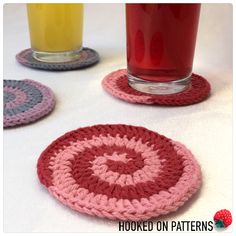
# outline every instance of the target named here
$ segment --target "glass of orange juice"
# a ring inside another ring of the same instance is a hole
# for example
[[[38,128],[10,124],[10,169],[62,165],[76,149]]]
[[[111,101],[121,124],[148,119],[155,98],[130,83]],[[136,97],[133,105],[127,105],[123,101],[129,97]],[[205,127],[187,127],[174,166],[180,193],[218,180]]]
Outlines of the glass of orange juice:
[[[28,19],[30,36],[31,43],[31,47],[33,51],[33,57],[38,60],[50,63],[51,62],[64,62],[76,60],[80,57],[80,51],[82,48],[83,18],[83,4],[52,4],[27,4]]]

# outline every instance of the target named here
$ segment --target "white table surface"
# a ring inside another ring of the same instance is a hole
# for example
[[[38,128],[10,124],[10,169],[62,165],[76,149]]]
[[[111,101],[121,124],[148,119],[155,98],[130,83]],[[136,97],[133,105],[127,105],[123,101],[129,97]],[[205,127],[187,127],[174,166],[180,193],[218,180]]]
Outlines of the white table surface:
[[[223,208],[232,209],[232,6],[228,4],[203,5],[195,57],[194,72],[205,76],[212,85],[212,93],[209,99],[199,104],[185,107],[165,107],[136,105],[130,104],[114,98],[102,90],[101,83],[103,77],[110,72],[117,69],[126,67],[125,46],[125,17],[123,4],[89,4],[85,6],[84,45],[95,49],[100,53],[101,59],[100,63],[93,67],[84,70],[64,72],[49,72],[30,69],[19,64],[15,60],[15,55],[21,50],[29,47],[29,42],[26,13],[24,4],[5,4],[4,9],[4,79],[19,79],[29,78],[43,83],[51,88],[55,92],[57,103],[54,112],[49,116],[33,124],[11,129],[4,130],[4,231],[9,232],[111,232],[118,231],[118,223],[104,219],[100,219],[75,212],[64,206],[49,195],[45,188],[39,183],[36,171],[36,163],[41,152],[54,140],[66,132],[80,127],[97,124],[118,123],[140,125],[163,134],[168,137],[183,143],[192,151],[201,165],[203,176],[203,185],[200,192],[193,197],[188,203],[176,212],[160,218],[160,220],[211,220],[216,211]]]

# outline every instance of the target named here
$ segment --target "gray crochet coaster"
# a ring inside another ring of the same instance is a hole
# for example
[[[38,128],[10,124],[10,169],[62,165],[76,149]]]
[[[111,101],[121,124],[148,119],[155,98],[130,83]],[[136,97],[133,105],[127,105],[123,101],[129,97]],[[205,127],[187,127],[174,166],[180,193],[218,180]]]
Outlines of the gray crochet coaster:
[[[47,115],[54,109],[55,105],[55,96],[50,88],[38,82],[28,79],[23,80],[4,80],[3,84],[4,100],[3,107],[4,105],[4,128],[22,125],[26,124],[31,123]]]
[[[33,56],[32,54],[32,50],[30,48],[22,51],[16,55],[16,60],[21,64],[28,67],[36,69],[54,71],[63,71],[81,69],[91,66],[95,64],[99,61],[99,55],[95,50],[88,48],[84,47],[80,52],[81,56],[79,59],[73,61],[67,62],[52,63],[48,63],[36,60]]]

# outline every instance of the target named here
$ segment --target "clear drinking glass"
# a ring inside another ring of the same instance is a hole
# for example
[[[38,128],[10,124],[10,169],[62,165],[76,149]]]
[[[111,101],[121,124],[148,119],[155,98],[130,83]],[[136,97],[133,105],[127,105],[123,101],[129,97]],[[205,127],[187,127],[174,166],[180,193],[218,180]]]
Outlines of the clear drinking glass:
[[[184,90],[189,86],[191,79],[193,61],[200,11],[200,4],[126,4],[126,19],[127,41],[127,61],[129,85],[135,89],[145,93],[158,94],[171,94],[180,92]]]
[[[79,53],[82,47],[83,19],[83,4],[27,4],[28,19],[30,36],[31,42],[31,46],[33,53],[34,58],[40,61],[49,62],[62,62],[71,61],[79,58],[80,54]]]

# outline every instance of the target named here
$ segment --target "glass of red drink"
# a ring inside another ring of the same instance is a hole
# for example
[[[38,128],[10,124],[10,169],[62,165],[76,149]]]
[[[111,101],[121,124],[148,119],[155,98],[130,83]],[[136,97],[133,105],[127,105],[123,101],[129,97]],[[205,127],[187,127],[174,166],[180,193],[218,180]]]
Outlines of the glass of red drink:
[[[190,85],[195,46],[200,12],[200,4],[141,4],[126,4],[126,19],[127,41],[127,61],[129,85],[135,89],[142,92],[154,94],[171,94],[180,92],[186,89]]]

